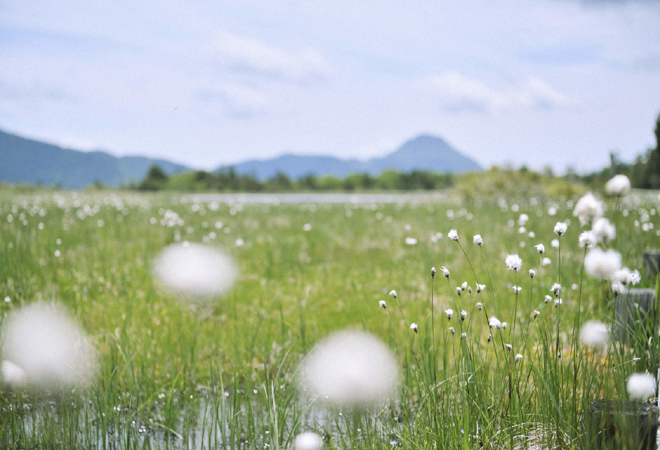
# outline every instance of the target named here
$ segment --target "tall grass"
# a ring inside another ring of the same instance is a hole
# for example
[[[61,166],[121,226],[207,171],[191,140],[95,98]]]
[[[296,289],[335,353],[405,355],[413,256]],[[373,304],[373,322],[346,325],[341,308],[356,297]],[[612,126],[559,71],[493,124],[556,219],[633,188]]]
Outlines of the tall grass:
[[[46,393],[23,389],[5,389],[0,395],[0,448],[288,448],[299,431],[316,430],[332,448],[390,449],[399,445],[409,448],[527,448],[537,442],[548,448],[588,448],[584,418],[593,399],[606,398],[626,399],[625,381],[632,372],[658,373],[659,357],[656,327],[636,331],[634,344],[615,343],[603,351],[579,344],[579,325],[590,318],[612,323],[615,298],[607,283],[583,275],[584,250],[576,245],[580,229],[575,219],[561,239],[561,259],[547,251],[554,264],[542,267],[534,244],[543,243],[549,251],[555,222],[571,218],[572,200],[540,198],[463,203],[412,196],[402,203],[262,204],[187,202],[173,195],[38,192],[21,195],[0,193],[0,309],[3,319],[13,310],[34,301],[59,301],[83,324],[100,355],[100,371],[88,388]],[[324,407],[310,401],[299,388],[297,374],[301,362],[316,342],[334,330],[357,328],[376,334],[396,353],[402,373],[397,396],[376,407],[348,410]],[[236,259],[242,275],[235,289],[224,298],[199,305],[166,295],[153,281],[150,263],[163,247],[178,240],[222,245]],[[619,210],[629,211],[618,219],[618,235],[631,237],[614,242],[629,268],[641,267],[641,250],[657,245],[660,220],[653,204],[624,198]],[[503,257],[517,252],[524,261],[521,273],[508,272]],[[562,305],[544,302],[552,284],[562,280]],[[447,266],[452,274],[447,280],[439,269],[434,278],[428,275],[431,267]],[[487,327],[492,316],[509,323],[505,330]],[[523,234],[515,223],[524,211],[530,217]],[[645,210],[652,228],[645,232],[637,225]],[[445,237],[450,228],[459,230],[459,244]],[[482,247],[470,243],[477,232],[485,239]],[[457,288],[466,280],[470,288],[457,295]],[[405,237],[416,237],[418,245],[406,245]],[[379,299],[388,301],[387,311],[378,308]],[[450,321],[443,312],[450,307],[455,312]],[[533,280],[526,275],[529,268],[538,270]],[[513,294],[512,285],[521,285],[521,294]],[[409,329],[412,322],[418,323],[418,334]],[[396,288],[397,300],[386,296]],[[620,438],[634,440],[633,431]],[[487,286],[478,294],[477,283]]]

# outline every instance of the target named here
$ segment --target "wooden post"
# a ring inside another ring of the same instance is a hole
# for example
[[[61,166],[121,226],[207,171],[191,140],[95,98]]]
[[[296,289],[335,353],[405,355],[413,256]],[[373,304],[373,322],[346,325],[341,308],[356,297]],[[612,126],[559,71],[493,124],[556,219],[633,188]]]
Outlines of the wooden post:
[[[615,323],[615,327],[613,337],[616,341],[629,341],[635,335],[635,331],[642,329],[646,330],[646,323],[648,319],[654,317],[655,295],[655,289],[630,289],[623,293],[618,295],[616,300]]]
[[[660,250],[651,250],[643,252],[643,263],[645,278],[648,280],[655,280],[660,273]]]

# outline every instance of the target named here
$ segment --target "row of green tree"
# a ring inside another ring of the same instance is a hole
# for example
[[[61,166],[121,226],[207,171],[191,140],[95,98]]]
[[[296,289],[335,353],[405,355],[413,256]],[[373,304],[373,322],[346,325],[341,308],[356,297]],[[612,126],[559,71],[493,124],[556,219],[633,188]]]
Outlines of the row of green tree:
[[[387,170],[376,176],[363,173],[350,174],[343,178],[330,175],[319,176],[309,175],[299,179],[292,179],[282,172],[269,179],[261,181],[250,175],[239,174],[232,168],[224,169],[214,173],[203,171],[192,171],[169,176],[158,166],[152,166],[143,180],[138,184],[132,187],[145,191],[171,190],[199,192],[207,191],[230,192],[277,192],[300,191],[344,191],[389,190],[433,190],[450,188],[454,183],[454,176],[450,174],[436,173],[416,170],[405,174],[394,170]]]

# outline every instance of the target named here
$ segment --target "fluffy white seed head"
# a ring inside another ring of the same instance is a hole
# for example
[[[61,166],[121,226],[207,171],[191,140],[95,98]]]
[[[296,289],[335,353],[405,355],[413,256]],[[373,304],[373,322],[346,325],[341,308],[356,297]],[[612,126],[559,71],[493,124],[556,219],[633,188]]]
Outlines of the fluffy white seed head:
[[[599,248],[593,248],[586,254],[584,261],[585,271],[591,276],[600,279],[611,279],[621,267],[621,254],[611,249],[604,251]]]
[[[602,216],[604,208],[603,203],[599,200],[590,192],[589,192],[578,200],[573,211],[574,216],[578,217],[581,225],[584,226],[591,224],[596,219]]]
[[[457,230],[453,229],[448,232],[447,237],[454,241],[458,242],[459,238],[458,235]]]
[[[534,246],[536,248],[540,255],[543,255],[544,251],[545,253],[545,248],[543,244],[538,244]]]
[[[616,227],[606,218],[602,217],[595,220],[592,226],[592,232],[596,238],[600,242],[609,242],[615,239],[616,235]]]
[[[483,240],[480,234],[478,234],[473,237],[473,243],[481,247],[483,244]]]
[[[546,257],[545,256],[542,260],[542,266],[544,266],[544,267],[551,264],[552,263],[550,258]]]
[[[464,321],[467,317],[468,314],[467,311],[463,310],[461,312],[461,320]]]
[[[534,277],[536,274],[536,270],[534,269],[530,269],[529,272],[530,278],[534,278]]]
[[[583,231],[579,236],[579,246],[585,248],[592,248],[596,246],[597,242],[597,238],[595,234],[591,231]]]
[[[482,284],[477,284],[477,293],[479,293],[483,291],[486,287],[486,285]]]
[[[582,343],[593,347],[604,348],[607,346],[609,338],[609,329],[607,325],[601,322],[594,320],[590,320],[583,324],[580,330],[579,338]]]
[[[410,326],[410,329],[416,333],[418,333],[418,325],[416,323],[412,323]]]
[[[620,174],[616,175],[607,182],[605,186],[605,189],[608,194],[616,196],[621,196],[625,195],[629,192],[631,188],[631,184],[629,178],[624,175]]]
[[[450,277],[450,273],[448,269],[444,266],[443,267],[442,265],[441,270],[446,278],[448,278]]]
[[[174,294],[185,297],[191,297],[198,300],[206,300],[227,294],[231,289],[238,277],[238,270],[232,258],[217,248],[200,244],[186,243],[174,244],[165,248],[155,260],[153,266],[153,272],[157,279],[164,289]]]
[[[392,297],[396,299],[397,298],[397,294],[395,290],[391,290],[389,294]]]
[[[467,291],[468,285],[467,281],[466,281],[461,284],[461,290],[465,291],[466,289]]]
[[[558,283],[554,283],[551,287],[550,291],[554,293],[555,297],[558,297],[561,291],[562,286]]]
[[[534,310],[533,313],[533,318],[536,319],[540,314],[541,313],[537,310]]]
[[[434,277],[436,273],[436,269],[437,268],[433,267],[431,269],[431,276]]]
[[[492,328],[498,329],[502,327],[502,323],[496,317],[492,316],[489,319],[489,327]]]
[[[630,376],[627,381],[627,389],[629,396],[633,399],[646,400],[655,394],[656,384],[655,378],[649,374],[635,373]]]
[[[515,362],[518,362],[523,359],[523,355],[519,353],[515,355]]]
[[[452,320],[451,319],[454,313],[452,309],[448,309],[444,311],[447,316],[448,320]]]
[[[398,377],[397,364],[394,356],[387,346],[370,334],[354,331],[342,331],[329,336],[317,345],[308,356],[302,368],[303,385],[311,395],[338,405],[349,406],[368,405],[387,401],[394,392]]]
[[[315,433],[311,432],[305,432],[296,436],[294,440],[294,450],[321,450],[323,446],[323,441],[321,437]]]
[[[482,303],[478,302],[479,303],[476,303],[477,308],[480,312],[481,311],[483,307]]]
[[[387,305],[385,300],[380,300],[379,303],[379,307],[385,309],[387,308]]]
[[[555,226],[553,231],[560,236],[566,233],[568,224],[565,222],[557,222]]]
[[[4,342],[2,351],[3,367],[3,379],[9,383],[25,382],[44,389],[81,386],[89,382],[95,374],[97,367],[96,352],[86,339],[80,327],[58,306],[34,303],[10,314],[7,318],[3,327]]]
[[[449,327],[449,330],[453,336],[455,333],[455,329],[453,327]]]
[[[520,271],[520,270],[522,266],[522,260],[519,256],[518,254],[511,254],[506,256],[505,262],[507,266],[508,270]]]

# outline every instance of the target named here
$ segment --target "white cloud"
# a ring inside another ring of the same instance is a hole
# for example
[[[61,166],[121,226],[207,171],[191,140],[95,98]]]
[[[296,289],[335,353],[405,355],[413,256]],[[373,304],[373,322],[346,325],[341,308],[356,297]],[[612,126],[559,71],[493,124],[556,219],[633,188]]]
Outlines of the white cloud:
[[[223,32],[217,34],[213,42],[205,50],[223,65],[235,70],[290,81],[307,81],[324,77],[330,72],[330,65],[319,52],[312,48],[308,48],[292,51],[287,51],[259,40]]]
[[[552,108],[575,103],[570,98],[559,92],[538,78],[531,77],[526,81],[517,86],[500,89],[488,85],[478,80],[469,78],[455,71],[449,71],[429,77],[421,84],[444,109],[451,111],[467,111],[488,112],[524,108]]]

